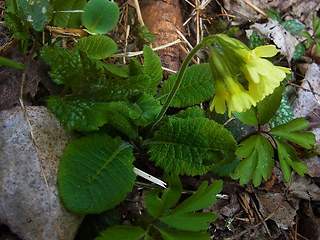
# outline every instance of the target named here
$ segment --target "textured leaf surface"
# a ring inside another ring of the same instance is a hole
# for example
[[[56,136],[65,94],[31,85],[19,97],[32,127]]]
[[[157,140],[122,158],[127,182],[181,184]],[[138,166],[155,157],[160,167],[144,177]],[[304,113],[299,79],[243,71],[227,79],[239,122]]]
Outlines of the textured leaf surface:
[[[301,31],[305,29],[305,27],[294,19],[290,20],[288,20],[282,23],[282,26],[289,32],[294,35],[296,35],[300,33]]]
[[[193,106],[195,107],[190,107],[185,110],[180,111],[176,116],[177,118],[181,118],[185,119],[190,118],[206,118],[206,114],[204,110],[198,106]]]
[[[54,3],[54,10],[56,11],[53,15],[53,20],[54,26],[65,28],[79,28],[81,24],[81,13],[60,12],[57,11],[76,10],[82,10],[85,5],[87,1],[85,0],[67,0],[69,1],[61,0],[55,0]]]
[[[291,168],[295,170],[299,175],[304,176],[305,173],[307,173],[307,168],[304,162],[300,161],[297,155],[295,150],[292,146],[287,143],[275,138],[273,139],[275,140],[277,147],[279,160],[282,172],[283,172],[284,177],[285,181],[289,181],[291,177]]]
[[[169,187],[163,191],[163,192],[160,199],[159,194],[162,190],[159,188],[151,190],[147,193],[145,201],[147,209],[151,216],[155,218],[157,218],[168,210],[175,204],[177,203],[181,196],[183,188],[179,178],[177,175],[170,175],[167,180],[169,184]]]
[[[167,215],[160,218],[160,220],[180,230],[191,231],[199,231],[207,229],[209,227],[209,223],[215,221],[217,217],[214,213],[204,212],[194,212],[213,205],[216,201],[215,195],[222,190],[222,181],[216,181],[207,188],[208,182],[203,182],[196,192],[191,196],[179,205],[171,212]]]
[[[96,103],[84,100],[82,101],[80,97],[76,98],[65,98],[65,99],[58,97],[52,96],[47,99],[47,107],[58,117],[59,121],[65,125],[69,131],[75,130],[80,131],[92,131],[97,130],[107,122],[107,103]]]
[[[305,51],[305,47],[302,45],[304,44],[298,43],[295,48],[295,50],[293,54],[292,58],[296,60],[301,58],[304,55]],[[306,45],[307,47],[307,44]]]
[[[119,138],[113,139],[107,135],[91,135],[69,143],[62,157],[58,174],[59,192],[64,205],[71,211],[79,213],[98,213],[113,208],[125,199],[127,193],[130,192],[134,184],[135,176],[132,163],[135,159],[132,153],[132,148],[130,144],[125,143]]]
[[[220,125],[214,121],[202,118],[181,119],[175,118],[169,118],[168,122],[161,126],[161,128],[155,134],[154,138],[145,141],[145,144],[150,145],[150,160],[154,161],[157,166],[161,166],[165,171],[177,174],[182,174],[195,175],[205,173],[207,170],[224,165],[234,160],[234,152],[236,147],[236,143],[230,133]],[[203,161],[204,157],[212,163],[205,165]]]
[[[179,88],[170,105],[172,107],[185,107],[195,105],[211,99],[214,91],[214,86],[212,80],[212,76],[209,64],[205,63],[191,66],[192,67],[187,68]],[[169,78],[162,87],[161,93],[159,94],[159,98],[163,104],[168,96],[173,86],[178,75],[177,73],[170,76]]]
[[[274,164],[273,155],[273,149],[270,143],[267,139],[260,135],[254,135],[249,138],[241,143],[241,147],[237,149],[236,154],[239,158],[245,158],[241,160],[234,173],[232,177],[235,179],[240,179],[240,184],[246,184],[252,179],[254,186],[260,186],[262,176],[266,181],[271,173]]]
[[[85,6],[83,10],[82,19],[82,23],[87,29],[91,33],[104,34],[108,32],[113,29],[116,25],[118,21],[119,17],[119,10],[117,4],[108,0],[90,0]]]
[[[271,128],[275,128],[274,127],[291,121],[292,119],[293,121],[294,114],[288,101],[288,99],[286,95],[284,95],[281,101],[280,107],[279,108],[274,117],[270,120],[270,124]]]
[[[274,115],[280,106],[282,97],[282,93],[284,92],[285,88],[284,86],[280,86],[270,95],[266,97],[261,101],[257,103],[258,121],[259,125],[263,125],[269,122],[269,121]]]
[[[145,232],[141,227],[131,226],[113,226],[109,228],[108,228],[102,232],[101,231],[101,236],[100,236],[94,239],[96,240],[139,240],[144,236]]]
[[[265,45],[265,43],[264,39],[260,38],[260,36],[258,35],[256,30],[253,30],[252,34],[250,35],[249,42],[249,48],[252,49],[256,48],[256,47]]]
[[[155,95],[156,93],[157,87],[162,79],[163,77],[162,72],[163,72],[160,59],[157,54],[153,52],[153,51],[150,46],[145,45],[143,49],[144,63],[144,67],[143,69],[144,73],[150,76],[150,82],[145,90],[148,94]]]
[[[98,59],[101,59],[109,57],[113,54],[118,50],[117,44],[110,38],[103,35],[93,35],[86,37],[81,37],[83,38],[79,39],[75,45],[75,49],[78,50],[86,52],[87,54],[92,56]]]
[[[20,19],[17,15],[11,12],[7,12],[9,11],[7,9],[4,14],[6,26],[13,32],[16,38],[22,40],[29,40],[30,38],[29,28],[31,27],[30,23],[25,20]]]
[[[316,142],[314,133],[308,132],[296,132],[305,129],[309,124],[309,122],[303,118],[297,118],[287,123],[280,125],[276,126],[275,128],[271,129],[270,134],[275,135],[281,138],[294,142],[307,149],[311,149],[312,145]]]
[[[205,231],[196,232],[184,231],[178,231],[161,228],[157,228],[160,232],[164,240],[209,240],[210,238],[210,233],[209,233]]]

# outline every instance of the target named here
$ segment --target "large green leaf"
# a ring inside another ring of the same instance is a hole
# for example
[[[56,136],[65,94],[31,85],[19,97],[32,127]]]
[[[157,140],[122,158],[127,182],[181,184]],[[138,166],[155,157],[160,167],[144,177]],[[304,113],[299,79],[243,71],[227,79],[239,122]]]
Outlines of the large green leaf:
[[[211,169],[222,166],[234,160],[234,152],[236,147],[236,143],[231,134],[219,124],[211,120],[203,118],[193,118],[189,119],[173,118],[169,118],[167,122],[161,126],[152,139],[146,140],[144,144],[150,145],[150,160],[154,161],[157,166],[161,166],[166,172],[171,172],[177,174],[182,174],[195,175],[202,174]]]
[[[163,189],[157,188],[149,191],[146,196],[145,203],[149,213],[155,218],[159,218],[161,214],[163,214],[168,210],[175,204],[177,203],[181,196],[183,188],[178,176],[176,175],[172,175],[167,177],[168,185],[170,186],[166,189],[164,190],[160,198],[159,195],[162,190]]]
[[[209,240],[210,238],[210,233],[209,233],[205,231],[194,232],[186,231],[180,231],[167,229],[161,228],[157,228],[161,234],[164,240]]]
[[[273,154],[273,149],[269,141],[264,137],[260,135],[254,135],[249,138],[241,143],[241,147],[237,149],[236,154],[239,158],[244,158],[238,165],[232,177],[235,179],[240,179],[240,184],[246,184],[252,179],[254,186],[260,186],[262,176],[266,180],[267,180],[272,171],[274,165]]]
[[[36,31],[41,31],[44,29],[45,23],[48,19],[51,13],[52,9],[50,4],[50,0],[37,0],[35,4],[35,1],[27,0],[18,0],[17,2],[19,10],[19,12],[21,12],[24,17],[26,17],[27,21],[31,23],[33,27]]]
[[[296,132],[305,129],[309,124],[309,122],[303,118],[297,118],[287,123],[280,125],[279,125],[272,129],[269,133],[271,134],[290,141],[294,142],[307,149],[311,149],[312,145],[316,142],[315,137],[313,133],[309,132]]]
[[[101,231],[101,236],[100,236],[94,239],[96,240],[140,240],[145,234],[145,229],[144,231],[141,227],[131,226],[113,226],[109,228],[108,228],[102,232]]]
[[[53,22],[54,26],[65,28],[79,28],[81,24],[81,13],[79,12],[58,12],[61,11],[82,10],[85,5],[88,2],[85,0],[67,0],[69,1],[63,0],[54,0],[54,7]]]
[[[112,30],[116,25],[118,21],[119,17],[119,10],[117,4],[108,0],[90,0],[85,6],[83,10],[82,19],[82,23],[87,29],[91,33],[104,34]]]
[[[20,18],[15,14],[6,10],[4,14],[6,27],[7,26],[10,30],[10,31],[14,33],[14,35],[17,39],[24,40],[29,40],[30,38],[29,28],[31,28],[31,24],[25,20],[24,20]]]
[[[185,119],[190,118],[207,118],[204,110],[198,106],[192,106],[194,107],[190,107],[185,110],[180,111],[176,116],[177,118],[181,118]]]
[[[113,54],[118,50],[117,44],[110,38],[102,35],[91,35],[93,36],[84,37],[78,40],[78,41],[75,45],[75,49],[78,50],[86,52],[87,54],[92,56],[98,59],[103,59],[109,57]]]
[[[285,88],[284,86],[279,86],[281,87],[276,88],[274,92],[270,95],[266,97],[261,101],[257,103],[258,121],[259,125],[263,125],[269,122],[270,119],[274,116],[280,105],[281,104],[282,94],[284,92]]]
[[[58,117],[59,121],[65,125],[69,131],[75,130],[80,131],[92,131],[97,130],[107,122],[107,109],[108,103],[97,103],[86,100],[79,97],[73,97],[63,98],[52,96],[47,99],[47,107]]]
[[[70,142],[67,147],[62,157],[58,174],[59,194],[66,208],[73,212],[85,214],[90,213],[98,213],[113,208],[125,199],[127,193],[130,192],[134,184],[135,176],[132,163],[135,159],[132,153],[132,146],[122,141],[119,137],[114,139],[107,135],[90,135],[80,139]]]
[[[258,123],[257,116],[257,112],[256,108],[252,106],[250,109],[244,112],[235,112],[234,114],[240,121],[249,125],[257,125]]]
[[[216,201],[215,195],[222,190],[222,180],[216,181],[207,188],[208,182],[203,182],[194,194],[187,199],[179,205],[172,211],[168,214],[160,218],[160,220],[175,228],[180,230],[191,231],[201,231],[206,229],[209,227],[209,223],[215,221],[217,217],[214,213],[208,212],[194,212],[213,205]]]
[[[205,63],[192,66],[187,68],[179,88],[170,105],[172,107],[185,107],[195,105],[211,99],[214,92],[214,86],[212,80],[212,75],[211,70],[209,64]],[[158,98],[161,100],[161,104],[165,102],[176,80],[178,73],[177,73],[170,76],[163,86]]]
[[[285,181],[289,181],[291,176],[291,168],[293,168],[298,174],[302,176],[306,173],[307,173],[307,168],[304,162],[300,161],[297,155],[295,150],[291,145],[276,138],[274,138],[275,143],[276,141],[277,147],[279,160],[282,172],[283,172],[284,177]]]
[[[156,93],[157,87],[162,79],[163,77],[162,72],[163,72],[161,64],[160,59],[157,54],[153,52],[153,51],[150,46],[145,45],[143,49],[144,62],[144,66],[143,71],[146,74],[150,76],[150,81],[147,88],[145,89],[146,93],[153,95],[157,94]]]

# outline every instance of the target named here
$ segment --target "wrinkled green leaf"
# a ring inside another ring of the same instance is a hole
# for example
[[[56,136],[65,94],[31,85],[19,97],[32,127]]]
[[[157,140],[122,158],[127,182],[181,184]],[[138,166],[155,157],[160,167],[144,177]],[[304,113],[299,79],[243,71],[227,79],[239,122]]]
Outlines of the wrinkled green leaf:
[[[26,66],[22,64],[7,58],[3,57],[0,56],[0,66],[2,65],[13,68],[20,69],[25,69],[26,67]]]
[[[173,118],[169,118],[168,122],[162,125],[153,138],[145,141],[144,145],[150,145],[149,155],[150,153],[150,160],[154,161],[157,166],[161,166],[165,171],[177,174],[183,174],[194,175],[203,174],[210,169],[222,166],[234,160],[234,151],[236,147],[234,139],[228,131],[223,128],[223,126],[211,120],[200,118],[191,118],[187,119]],[[204,164],[204,158],[208,163]]]
[[[256,48],[256,47],[265,45],[265,43],[264,39],[260,38],[260,36],[258,35],[256,30],[254,30],[251,35],[249,39],[249,48],[252,49]]]
[[[177,118],[181,118],[185,119],[190,118],[207,118],[204,110],[198,106],[192,106],[194,107],[190,107],[185,110],[180,111],[176,116]]]
[[[82,17],[82,23],[87,29],[91,33],[104,34],[112,30],[116,25],[118,21],[119,17],[119,10],[117,4],[108,0],[90,0],[85,6],[83,10]]]
[[[107,103],[99,103],[91,102],[80,97],[76,97],[62,98],[54,96],[50,96],[47,100],[47,106],[58,118],[61,123],[64,124],[69,131],[75,130],[78,131],[91,131],[98,130],[102,126],[108,121],[107,112]]]
[[[287,123],[280,125],[279,125],[272,129],[269,133],[271,134],[290,141],[294,142],[307,149],[311,149],[313,144],[315,143],[315,137],[313,133],[309,132],[296,132],[305,129],[309,124],[309,122],[303,118],[297,118]]]
[[[132,163],[135,159],[132,153],[132,146],[124,142],[118,137],[114,139],[107,135],[90,135],[70,142],[65,150],[61,160],[58,176],[59,194],[66,208],[71,211],[84,214],[89,213],[98,213],[113,208],[126,198],[127,192],[130,192],[134,184],[135,176]]]
[[[71,12],[58,12],[60,11],[81,10],[82,10],[87,2],[86,0],[54,0],[53,3],[54,10],[53,17],[53,22],[54,26],[65,28],[79,28],[81,24],[81,13]]]
[[[278,21],[280,23],[281,23],[281,19],[280,14],[278,11],[271,8],[271,10],[270,8],[267,12],[267,16],[272,19]]]
[[[129,67],[125,65],[121,66],[121,67],[114,64],[108,62],[104,62],[103,65],[104,69],[113,74],[120,77],[124,78],[128,78],[129,76]]]
[[[260,135],[254,135],[241,143],[242,147],[241,145],[236,151],[237,157],[242,158],[233,175],[232,178],[236,179],[240,179],[240,184],[246,184],[252,179],[254,186],[256,187],[260,185],[262,176],[266,180],[267,180],[272,171],[274,165],[274,161],[272,158],[274,154],[273,149],[270,143],[267,139]]]
[[[183,188],[179,178],[177,175],[170,175],[172,176],[167,176],[167,179],[169,187],[164,190],[160,198],[159,195],[162,190],[162,189],[158,188],[150,190],[147,194],[146,196],[145,203],[149,213],[155,218],[159,218],[160,216],[161,215],[168,211],[173,205],[177,203],[181,196]]]
[[[283,86],[279,86],[281,87],[276,88],[272,94],[267,96],[261,101],[257,103],[258,121],[259,125],[263,125],[269,122],[269,121],[275,114],[279,108],[281,103],[282,97],[283,91],[284,93],[285,87]]]
[[[161,234],[164,240],[208,240],[210,239],[210,235],[208,232],[204,231],[195,232],[185,231],[179,231],[161,228],[157,228]]]
[[[75,49],[77,50],[86,52],[87,54],[92,56],[98,59],[103,59],[109,57],[113,54],[118,50],[117,44],[110,38],[102,35],[91,35],[93,36],[83,37],[77,41],[75,45]]]
[[[145,229],[144,231],[141,227],[133,226],[113,226],[109,228],[108,228],[102,232],[101,231],[101,236],[98,237],[94,239],[96,240],[140,240],[145,234]]]
[[[304,44],[298,43],[295,48],[295,50],[293,54],[292,58],[296,60],[301,58],[303,56],[305,52],[305,49],[303,45]]]
[[[291,168],[293,168],[299,175],[304,176],[305,173],[307,173],[307,168],[304,162],[300,161],[298,157],[294,148],[287,143],[284,142],[276,138],[274,138],[275,143],[276,142],[278,153],[279,160],[282,172],[283,172],[284,177],[285,181],[289,181],[291,177]]]
[[[213,205],[216,201],[215,195],[222,190],[222,180],[216,181],[207,188],[208,182],[203,182],[194,194],[187,199],[179,205],[171,212],[167,215],[160,218],[160,220],[177,229],[187,231],[201,231],[206,229],[209,227],[209,223],[215,221],[217,217],[214,213],[208,212],[194,212]]]
[[[282,25],[285,29],[293,35],[298,35],[301,31],[305,29],[305,27],[301,24],[295,20],[293,18],[292,20],[288,20],[283,22]]]
[[[153,51],[150,46],[145,45],[143,49],[144,62],[144,66],[143,70],[144,74],[146,74],[150,77],[150,81],[146,89],[145,90],[146,93],[153,95],[155,95],[158,86],[163,77],[162,72],[163,74],[163,72],[160,59],[157,54],[153,52]]]
[[[193,65],[187,68],[183,78],[180,86],[176,94],[172,100],[170,104],[171,107],[185,107],[195,105],[211,99],[214,91],[214,86],[212,82],[212,75],[210,67],[208,63]],[[158,97],[163,105],[164,101],[165,102],[176,80],[178,73],[175,73],[169,77],[169,78],[162,87],[162,89]]]

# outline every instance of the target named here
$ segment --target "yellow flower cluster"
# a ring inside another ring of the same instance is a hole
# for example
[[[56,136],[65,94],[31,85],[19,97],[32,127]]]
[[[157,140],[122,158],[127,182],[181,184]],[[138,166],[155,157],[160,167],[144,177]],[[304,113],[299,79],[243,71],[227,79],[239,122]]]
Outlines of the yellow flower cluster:
[[[253,50],[249,50],[244,44],[237,40],[230,38],[225,35],[217,35],[217,47],[210,47],[210,64],[214,79],[215,89],[215,94],[210,109],[212,112],[214,108],[217,113],[224,114],[227,106],[229,116],[230,118],[232,112],[244,112],[254,106],[265,97],[273,92],[275,88],[279,86],[281,81],[285,78],[286,74],[291,72],[288,68],[275,66],[269,61],[261,57],[271,57],[277,55],[277,50],[275,46],[271,45],[262,46],[258,47]],[[245,88],[238,80],[238,76],[243,75],[245,76],[247,83]]]

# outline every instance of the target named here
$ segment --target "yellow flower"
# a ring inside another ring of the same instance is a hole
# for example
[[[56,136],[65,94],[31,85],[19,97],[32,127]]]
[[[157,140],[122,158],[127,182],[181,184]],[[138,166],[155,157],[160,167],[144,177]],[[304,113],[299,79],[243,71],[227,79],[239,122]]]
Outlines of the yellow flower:
[[[224,114],[226,110],[226,103],[230,100],[230,96],[229,92],[227,92],[223,84],[224,83],[219,80],[215,81],[215,95],[212,102],[210,107],[210,111],[212,111],[215,109],[216,112],[220,114]]]

